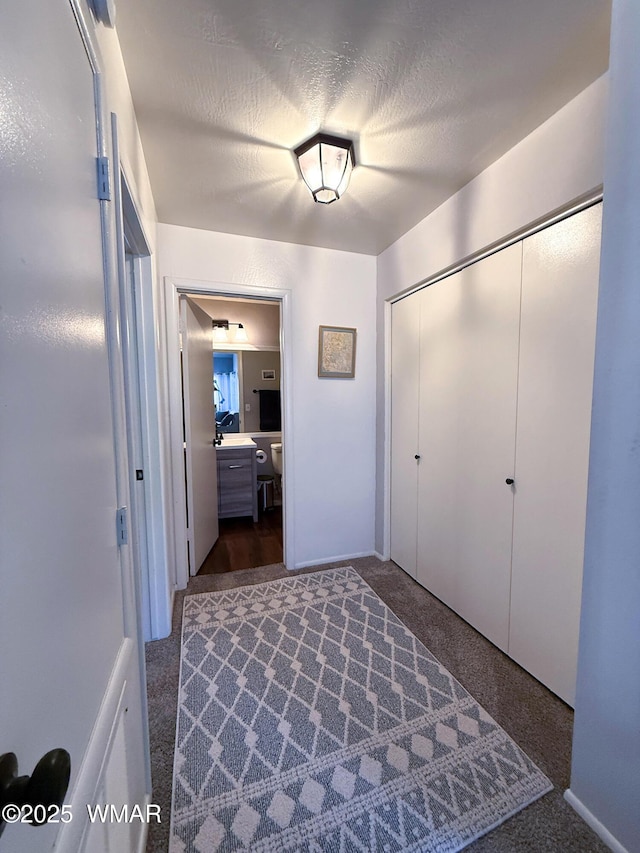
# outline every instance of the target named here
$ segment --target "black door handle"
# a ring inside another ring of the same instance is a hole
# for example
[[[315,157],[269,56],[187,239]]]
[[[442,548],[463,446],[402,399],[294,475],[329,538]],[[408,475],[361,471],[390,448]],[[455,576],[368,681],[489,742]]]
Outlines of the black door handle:
[[[417,454],[414,456],[415,460],[419,460],[421,458],[419,454]]]
[[[511,478],[506,478],[505,483],[508,485],[513,485],[515,481]]]
[[[49,818],[58,816],[49,807],[54,806],[61,807],[68,789],[71,765],[69,753],[63,749],[54,749],[43,756],[37,764],[31,776],[17,776],[18,764],[15,753],[7,753],[0,756],[0,815],[8,804],[19,808],[30,805],[34,811],[24,821],[35,825],[45,824]],[[0,836],[4,829],[5,821],[0,818]]]

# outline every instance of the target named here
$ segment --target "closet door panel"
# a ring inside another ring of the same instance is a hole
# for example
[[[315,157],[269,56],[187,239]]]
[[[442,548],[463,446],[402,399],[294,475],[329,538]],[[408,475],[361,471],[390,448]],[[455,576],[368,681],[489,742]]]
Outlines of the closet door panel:
[[[414,578],[416,574],[417,494],[418,463],[414,456],[418,453],[419,342],[420,293],[415,293],[392,305],[391,338],[391,516],[390,549],[391,558]]]
[[[601,205],[594,206],[524,240],[515,502],[509,655],[571,705],[574,700],[584,545],[587,481],[600,247]]]
[[[513,475],[514,459],[521,259],[521,242],[423,290],[421,310],[418,537],[418,580],[498,646],[506,651],[508,639],[513,492],[504,480]]]

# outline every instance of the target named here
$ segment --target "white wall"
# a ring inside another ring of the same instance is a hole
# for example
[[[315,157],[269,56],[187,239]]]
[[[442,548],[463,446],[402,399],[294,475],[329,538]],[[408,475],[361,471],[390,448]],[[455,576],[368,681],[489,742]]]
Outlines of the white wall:
[[[412,286],[547,215],[602,183],[604,133],[608,80],[605,74],[437,209],[382,253],[378,259],[378,289],[380,297],[385,298]]]
[[[378,257],[377,280],[378,385],[377,440],[376,551],[384,553],[384,448],[385,426],[384,397],[384,304],[386,299],[419,283],[519,231],[599,187],[602,183],[604,134],[608,80],[604,75],[456,194],[387,249]]]
[[[640,369],[640,292],[639,283],[640,259],[640,114],[637,107],[640,84],[640,56],[636,37],[640,29],[640,7],[635,0],[614,0],[611,51],[611,95],[605,171],[605,194],[596,351],[582,613],[570,800],[616,850],[640,851]]]
[[[158,267],[160,276],[207,281],[224,290],[224,283],[290,289],[292,293],[293,338],[291,348],[293,374],[284,393],[292,395],[294,410],[293,434],[285,435],[287,474],[295,494],[295,566],[372,553],[374,546],[376,340],[375,329],[376,301],[376,261],[374,257],[161,224],[158,228]],[[317,379],[318,326],[322,324],[358,328],[356,375],[354,380]]]

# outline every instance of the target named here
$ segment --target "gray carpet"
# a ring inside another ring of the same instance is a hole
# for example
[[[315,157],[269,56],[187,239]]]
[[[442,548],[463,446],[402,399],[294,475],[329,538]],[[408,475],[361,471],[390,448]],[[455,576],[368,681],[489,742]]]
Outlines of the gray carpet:
[[[572,717],[570,709],[412,580],[392,563],[382,563],[375,558],[363,558],[351,562],[366,581],[398,616],[497,721],[553,782],[555,789],[467,848],[471,851],[524,851],[552,853],[606,853],[607,849],[562,799],[562,792],[568,786]],[[166,853],[169,845],[169,822],[178,680],[181,612],[183,593],[176,596],[173,634],[169,639],[147,644],[147,659],[154,801],[162,806],[163,823],[151,828],[147,853]],[[281,565],[192,579],[188,594],[226,589],[291,576]]]

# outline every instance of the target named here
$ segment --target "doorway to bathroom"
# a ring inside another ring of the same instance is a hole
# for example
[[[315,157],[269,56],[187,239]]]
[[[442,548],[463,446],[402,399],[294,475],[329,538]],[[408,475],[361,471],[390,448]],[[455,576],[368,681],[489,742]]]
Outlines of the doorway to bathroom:
[[[188,311],[181,324],[182,373],[187,539],[189,575],[219,573],[283,562],[282,401],[281,307],[279,300],[184,292],[180,297],[182,312]]]

